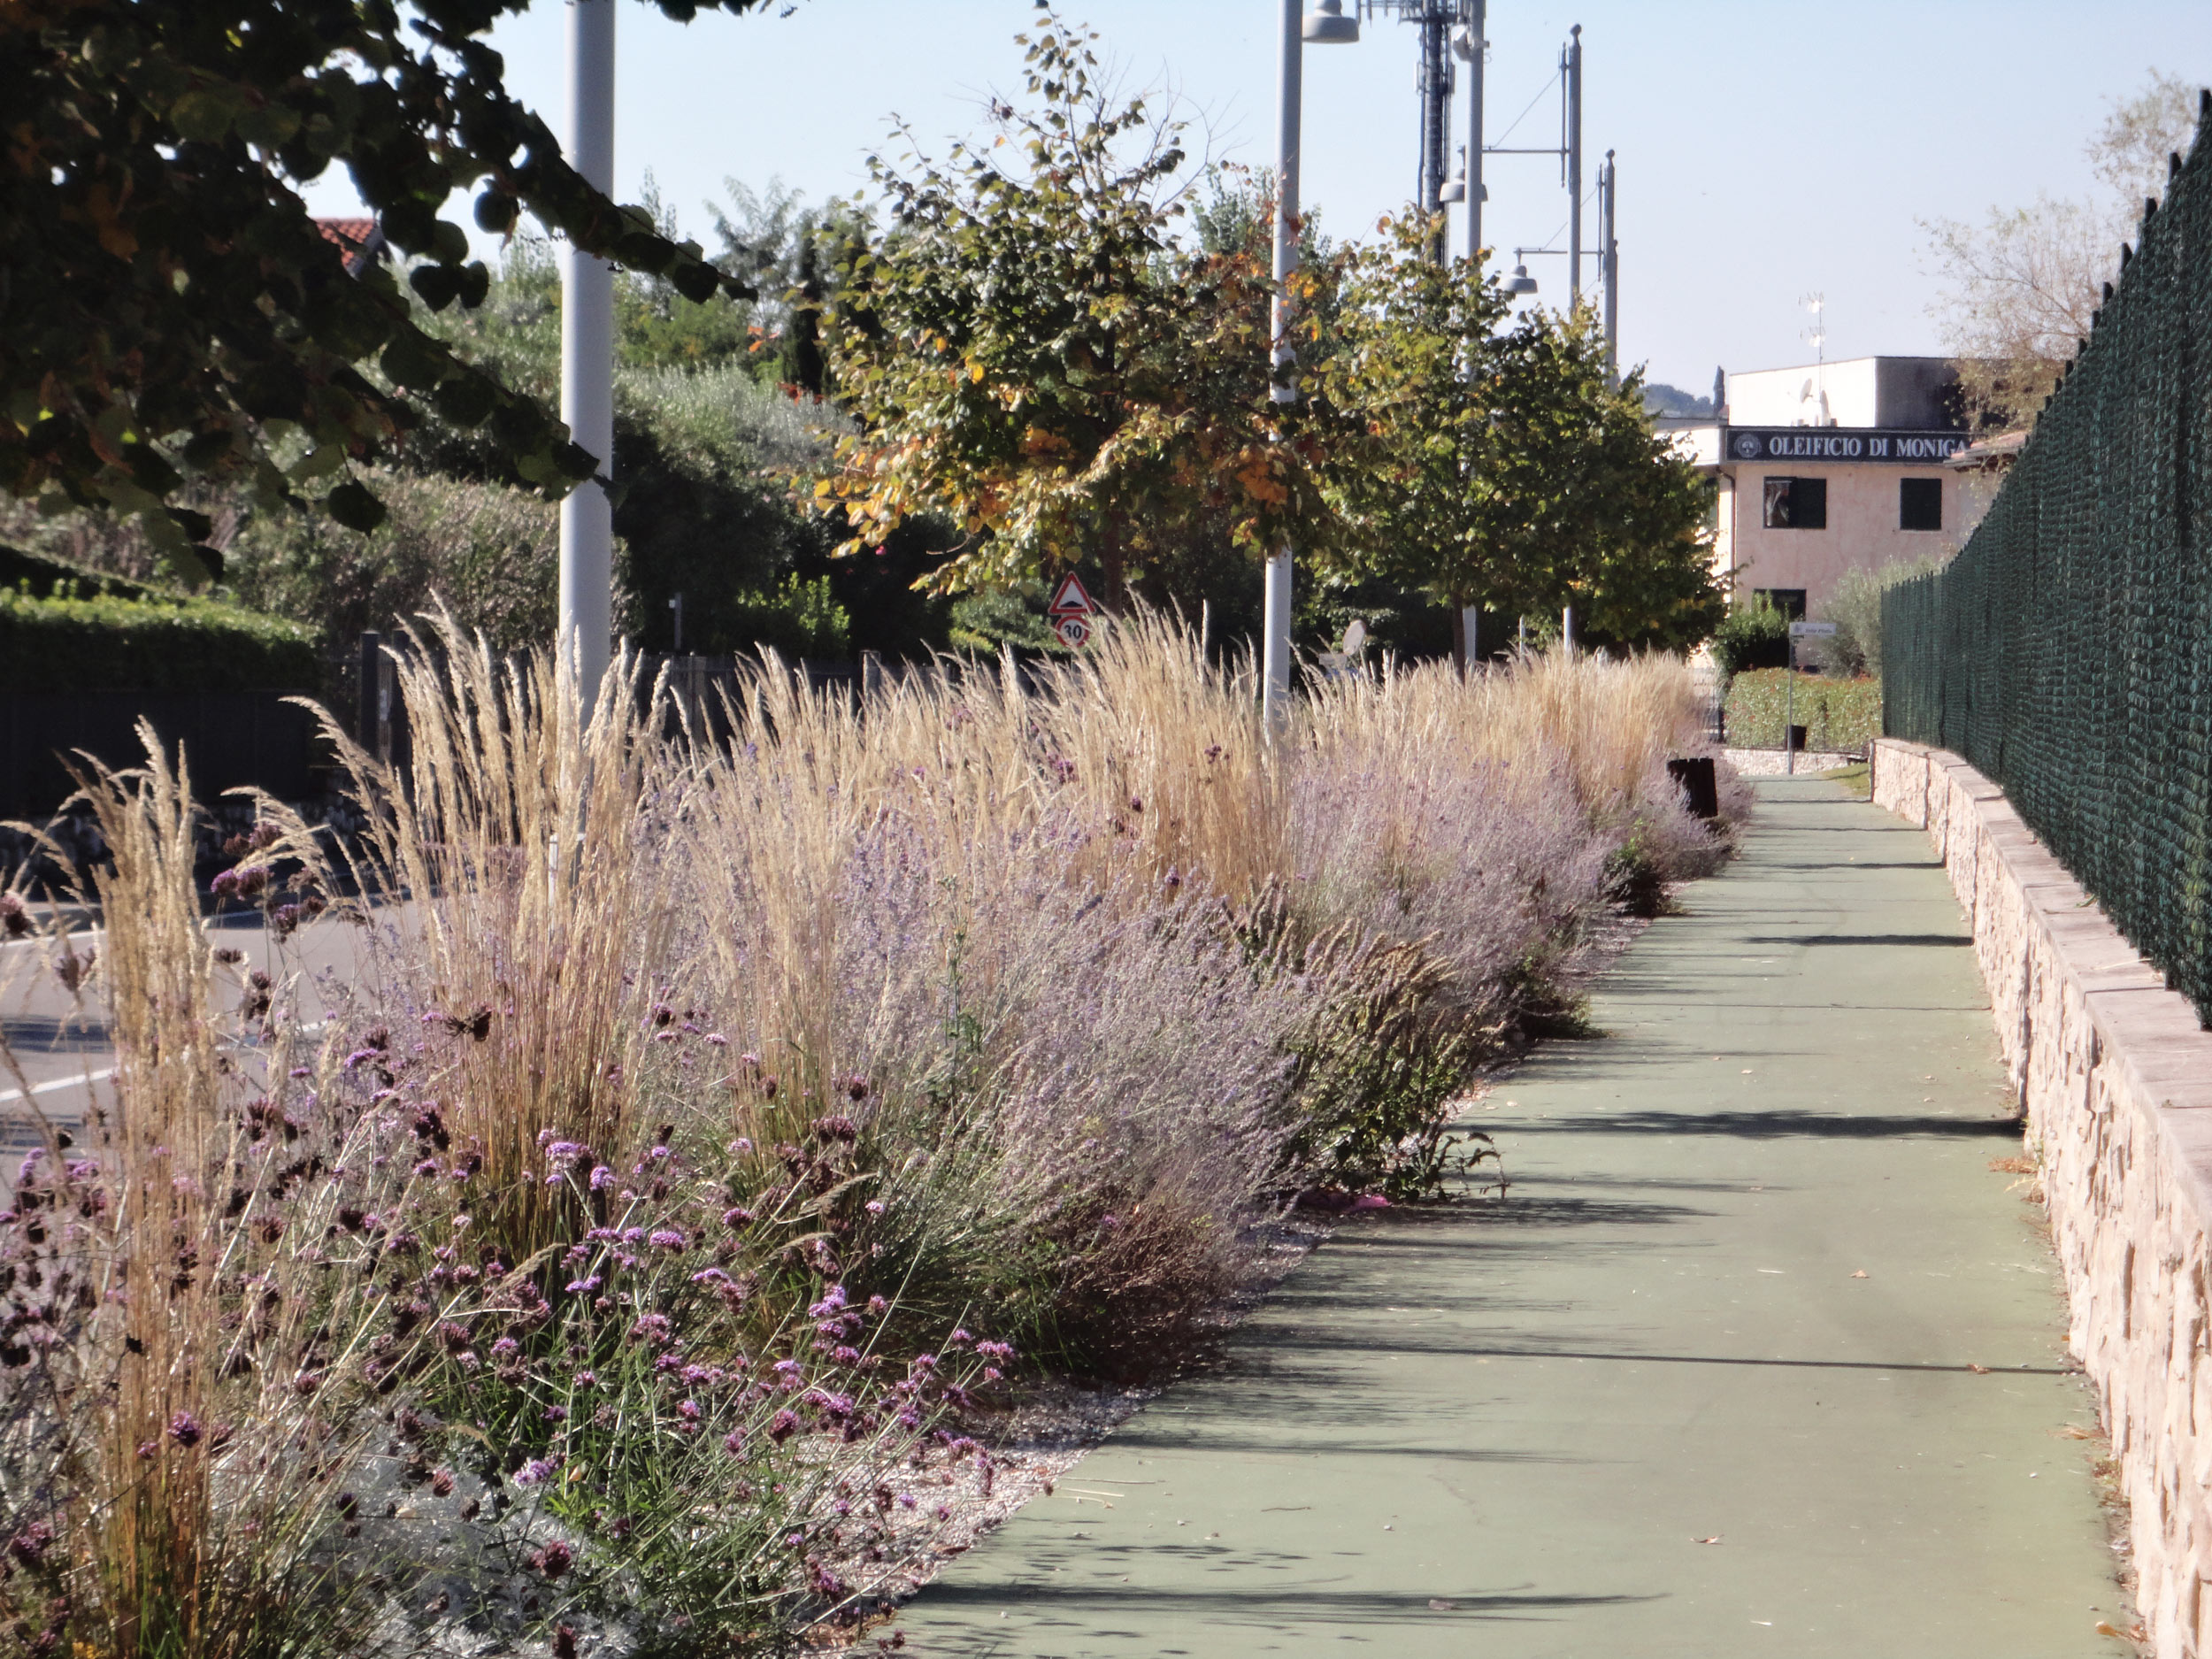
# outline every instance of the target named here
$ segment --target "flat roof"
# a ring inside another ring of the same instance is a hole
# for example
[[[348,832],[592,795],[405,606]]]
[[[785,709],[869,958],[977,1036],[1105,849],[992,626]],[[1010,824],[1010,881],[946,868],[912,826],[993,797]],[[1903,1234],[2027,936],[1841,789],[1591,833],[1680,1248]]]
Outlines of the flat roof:
[[[1961,360],[1948,356],[1925,355],[1870,354],[1850,358],[1828,359],[1810,364],[1782,365],[1755,369],[1724,370],[1724,374],[1744,374],[1810,372],[1867,363],[1892,362],[1948,364]]]

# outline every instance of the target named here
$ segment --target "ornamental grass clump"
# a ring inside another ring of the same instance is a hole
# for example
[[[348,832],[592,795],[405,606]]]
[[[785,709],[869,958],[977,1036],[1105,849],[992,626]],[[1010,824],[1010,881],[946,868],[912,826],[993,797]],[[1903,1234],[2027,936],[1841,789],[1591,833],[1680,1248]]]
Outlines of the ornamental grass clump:
[[[331,1555],[335,1485],[363,1450],[362,1390],[377,1294],[365,1277],[335,1268],[326,1241],[336,1232],[337,1198],[328,1176],[358,1147],[357,1125],[319,1108],[334,1067],[287,1018],[289,983],[258,971],[245,979],[203,929],[192,874],[197,817],[182,762],[168,763],[148,731],[149,766],[135,773],[88,771],[82,787],[110,854],[105,866],[73,874],[72,893],[108,917],[92,979],[114,1045],[114,1069],[82,1125],[37,1125],[43,1144],[24,1157],[0,1224],[0,1524],[10,1541],[0,1587],[0,1628],[22,1651],[219,1659],[277,1653],[311,1632],[338,1643],[361,1615],[366,1566]],[[259,894],[273,910],[326,903],[310,833],[272,807],[252,851]],[[65,983],[85,988],[85,957],[55,940]]]
[[[634,662],[615,674],[588,707],[545,656],[501,661],[442,615],[415,634],[397,660],[411,742],[405,772],[365,754],[334,719],[324,726],[349,772],[365,821],[349,859],[351,878],[383,925],[360,994],[390,1025],[436,1039],[440,1134],[466,1144],[485,1176],[474,1224],[518,1261],[565,1236],[574,1210],[562,1193],[528,1178],[546,1136],[615,1149],[627,1146],[637,1128],[626,1075],[651,1032],[641,1026],[674,958],[671,931],[686,900],[664,860],[665,791],[680,784],[652,731],[667,707],[658,687],[640,688]]]
[[[810,1624],[859,1621],[949,1514],[945,1487],[987,1494],[996,1466],[973,1432],[1009,1402],[1017,1358],[1091,1377],[1154,1374],[1187,1351],[1266,1255],[1270,1225],[1292,1202],[1433,1196],[1452,1165],[1494,1150],[1448,1131],[1452,1097],[1533,1018],[1571,1004],[1629,856],[1665,881],[1706,867],[1717,844],[1683,812],[1663,764],[1694,732],[1687,675],[1666,662],[1532,661],[1470,678],[1429,667],[1318,686],[1284,733],[1262,736],[1251,664],[1216,664],[1190,629],[1145,615],[1113,626],[1085,657],[1024,674],[1009,664],[943,662],[853,697],[809,691],[771,654],[746,666],[710,736],[626,659],[588,712],[549,658],[499,659],[443,617],[426,621],[401,656],[412,759],[395,770],[331,727],[365,827],[334,851],[271,803],[211,886],[217,907],[256,911],[269,955],[248,963],[204,926],[190,876],[195,810],[180,767],[87,777],[113,864],[84,878],[107,919],[102,956],[54,962],[110,1011],[119,1063],[104,1110],[70,1142],[49,1133],[0,1229],[0,1522],[14,1541],[0,1598],[14,1638],[133,1658],[603,1642],[630,1652],[769,1651]],[[297,949],[342,940],[335,967],[304,976]]]

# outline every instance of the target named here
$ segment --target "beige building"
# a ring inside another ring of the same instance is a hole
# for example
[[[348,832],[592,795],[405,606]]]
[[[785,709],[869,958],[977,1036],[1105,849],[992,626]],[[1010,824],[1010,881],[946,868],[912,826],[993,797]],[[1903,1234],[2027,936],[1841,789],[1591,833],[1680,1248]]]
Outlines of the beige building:
[[[1971,442],[1953,410],[1955,374],[1947,358],[1868,357],[1829,364],[1724,374],[1720,419],[1671,422],[1678,440],[1719,482],[1716,561],[1740,600],[1763,594],[1796,615],[1817,615],[1843,572],[1954,550],[1986,506],[1987,489],[1948,463]]]

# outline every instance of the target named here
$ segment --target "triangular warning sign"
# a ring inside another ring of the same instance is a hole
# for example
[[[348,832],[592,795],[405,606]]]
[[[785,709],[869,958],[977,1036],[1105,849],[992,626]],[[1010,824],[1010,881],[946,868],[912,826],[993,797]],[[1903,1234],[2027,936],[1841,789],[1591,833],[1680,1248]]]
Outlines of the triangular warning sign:
[[[1065,614],[1089,614],[1094,611],[1093,601],[1075,573],[1070,572],[1064,577],[1056,589],[1048,608],[1049,613],[1056,616]]]

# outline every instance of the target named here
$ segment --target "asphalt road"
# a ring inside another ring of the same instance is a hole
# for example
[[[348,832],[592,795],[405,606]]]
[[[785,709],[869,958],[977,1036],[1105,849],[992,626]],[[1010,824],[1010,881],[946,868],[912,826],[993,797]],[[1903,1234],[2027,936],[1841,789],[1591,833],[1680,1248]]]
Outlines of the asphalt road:
[[[90,1094],[105,1082],[114,1062],[96,981],[81,998],[73,995],[51,968],[51,948],[33,940],[0,944],[0,1033],[30,1087],[36,1112],[62,1125],[81,1122]],[[310,924],[281,954],[271,942],[257,910],[227,914],[215,924],[222,943],[245,954],[237,973],[257,967],[276,976],[297,976],[298,1003],[307,1019],[319,1019],[323,1012],[318,977],[328,972],[348,978],[357,972],[364,933],[358,926],[328,919]],[[23,1088],[12,1072],[0,1071],[0,1148],[33,1145],[39,1138],[34,1121],[23,1110]],[[81,954],[103,949],[103,932],[96,926],[69,935],[69,949]],[[227,989],[218,995],[234,999],[236,993]],[[12,1165],[0,1177],[12,1179]]]

